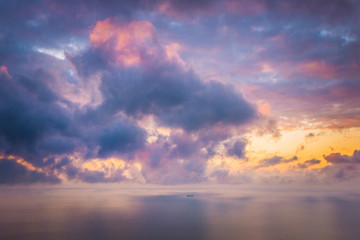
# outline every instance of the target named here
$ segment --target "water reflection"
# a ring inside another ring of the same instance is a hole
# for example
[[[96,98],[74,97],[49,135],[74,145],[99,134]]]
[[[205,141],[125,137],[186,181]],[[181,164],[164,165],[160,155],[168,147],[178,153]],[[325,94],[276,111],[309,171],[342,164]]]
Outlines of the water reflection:
[[[344,239],[360,239],[360,231],[358,227],[360,220],[360,196],[348,194],[291,193],[287,192],[277,193],[267,193],[252,191],[243,192],[239,191],[235,194],[217,194],[213,191],[202,190],[198,192],[194,191],[190,193],[180,190],[175,191],[147,189],[143,190],[106,188],[61,188],[57,189],[47,188],[1,188],[0,193],[0,239],[36,240],[49,239],[95,239],[200,239],[252,239],[256,240],[269,239],[315,239],[319,240]],[[190,199],[189,194],[194,195]]]

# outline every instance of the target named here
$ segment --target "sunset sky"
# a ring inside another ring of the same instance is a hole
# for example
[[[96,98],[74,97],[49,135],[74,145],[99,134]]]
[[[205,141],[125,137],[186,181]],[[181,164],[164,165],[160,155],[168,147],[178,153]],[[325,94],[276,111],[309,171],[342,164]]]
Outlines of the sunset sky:
[[[343,183],[353,185],[360,182],[360,2],[356,0],[237,0],[197,0],[151,1],[137,0],[107,1],[95,0],[85,1],[16,0],[0,2],[0,184],[48,183],[53,184],[116,183],[161,184],[255,184],[276,185],[280,184],[303,185]]]

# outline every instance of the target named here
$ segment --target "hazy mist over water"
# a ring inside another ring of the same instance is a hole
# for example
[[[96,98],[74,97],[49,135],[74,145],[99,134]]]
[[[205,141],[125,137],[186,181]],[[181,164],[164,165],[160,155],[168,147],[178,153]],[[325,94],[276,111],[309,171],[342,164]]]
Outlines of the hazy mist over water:
[[[259,191],[242,189],[238,187],[228,187],[223,189],[201,188],[192,188],[188,190],[184,187],[167,188],[163,187],[143,187],[143,188],[115,186],[61,187],[57,188],[35,187],[2,187],[0,191],[0,239],[32,240],[53,239],[185,239],[252,239],[256,240],[269,239],[310,239],[325,240],[338,239],[347,240],[360,239],[360,195],[356,193],[336,191]]]

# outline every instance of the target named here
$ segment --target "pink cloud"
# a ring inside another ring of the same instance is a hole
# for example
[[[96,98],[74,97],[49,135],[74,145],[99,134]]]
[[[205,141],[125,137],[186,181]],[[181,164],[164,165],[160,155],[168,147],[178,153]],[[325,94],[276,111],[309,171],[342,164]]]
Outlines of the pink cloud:
[[[128,24],[121,24],[109,18],[102,21],[98,21],[95,26],[91,29],[90,36],[90,42],[93,48],[104,48],[112,52],[113,52],[116,63],[126,66],[136,65],[142,62],[144,54],[153,55],[157,44],[156,41],[156,31],[154,26],[149,21],[144,21],[132,22]]]
[[[185,63],[180,56],[179,53],[178,53],[181,48],[180,44],[179,44],[175,42],[170,44],[166,46],[165,45],[165,49],[168,60],[176,62],[182,66],[185,66]]]
[[[3,65],[1,66],[0,67],[0,75],[4,75],[9,78],[13,78],[12,77],[8,72],[7,66]]]
[[[337,76],[336,70],[336,66],[331,66],[328,64],[324,62],[314,61],[309,61],[302,63],[299,65],[297,70],[309,76],[318,78],[323,79],[333,78]]]

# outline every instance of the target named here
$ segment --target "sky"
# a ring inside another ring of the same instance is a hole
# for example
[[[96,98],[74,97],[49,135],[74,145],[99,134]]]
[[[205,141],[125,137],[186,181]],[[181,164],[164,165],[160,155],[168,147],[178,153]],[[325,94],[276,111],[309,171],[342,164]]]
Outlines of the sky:
[[[329,185],[340,183],[356,186],[360,180],[360,2],[356,0],[226,0],[222,1],[208,0],[193,1],[97,0],[84,1],[16,0],[0,2],[0,184],[70,184],[103,183],[170,184],[219,184],[312,185],[316,184]]]

